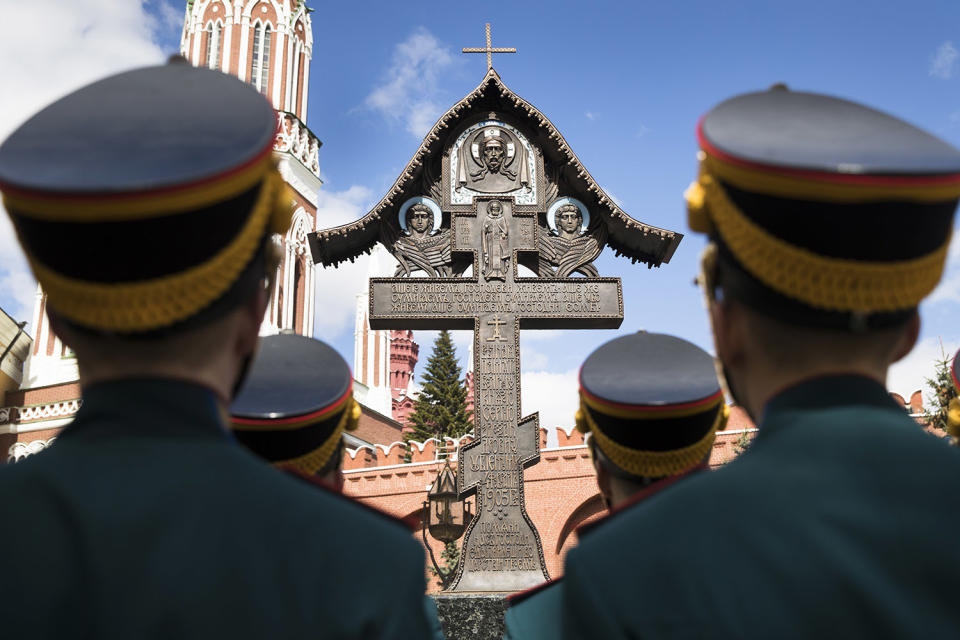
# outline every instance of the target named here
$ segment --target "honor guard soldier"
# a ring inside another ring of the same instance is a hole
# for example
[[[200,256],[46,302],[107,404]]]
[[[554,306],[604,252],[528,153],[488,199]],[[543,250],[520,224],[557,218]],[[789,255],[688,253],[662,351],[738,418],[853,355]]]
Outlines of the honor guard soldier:
[[[600,493],[611,514],[577,530],[580,545],[588,545],[593,531],[614,525],[622,515],[695,472],[706,468],[717,430],[724,429],[729,413],[717,376],[713,358],[700,348],[680,338],[664,334],[641,332],[611,340],[592,352],[582,366],[579,379],[581,404],[576,416],[577,429],[586,434]],[[505,639],[560,638],[563,617],[563,578],[509,597]],[[626,577],[622,568],[598,579],[611,582]]]
[[[945,542],[944,533],[960,529],[960,494],[929,489],[960,482],[960,452],[923,432],[884,389],[888,366],[911,351],[919,330],[918,304],[935,288],[942,274],[960,188],[960,151],[890,115],[841,99],[779,88],[736,97],[716,106],[699,122],[700,177],[687,193],[691,228],[709,235],[701,273],[717,352],[730,393],[758,424],[758,434],[748,450],[724,468],[688,480],[662,496],[624,514],[567,556],[565,583],[565,638],[677,638],[950,637],[960,629],[960,611],[954,595],[960,590],[960,547]]]
[[[228,75],[179,63],[127,72],[95,82],[53,103],[17,129],[0,147],[0,191],[27,258],[45,294],[50,327],[76,352],[84,404],[51,448],[22,462],[0,468],[1,548],[9,550],[0,579],[0,612],[6,636],[20,638],[305,638],[421,638],[429,635],[422,604],[424,553],[402,527],[269,467],[236,444],[229,434],[227,409],[254,352],[277,260],[273,237],[289,227],[292,200],[273,162],[276,114],[254,88]],[[377,561],[359,566],[349,561],[350,549],[377,550]]]
[[[241,444],[262,459],[278,467],[307,479],[320,481],[327,487],[339,492],[342,486],[343,433],[355,430],[361,411],[352,394],[352,374],[345,360],[330,346],[318,340],[295,334],[281,334],[262,338],[250,371],[231,406],[231,425],[234,435]]]
[[[347,362],[332,347],[318,340],[295,334],[281,334],[263,337],[250,370],[231,407],[231,427],[238,441],[258,457],[327,491],[400,527],[409,528],[402,520],[346,497],[340,493],[343,485],[342,466],[344,451],[344,435],[355,430],[362,412],[352,393],[353,378]],[[433,639],[443,639],[434,600],[424,595],[424,604]],[[356,547],[378,543],[359,531],[359,537],[353,543]]]

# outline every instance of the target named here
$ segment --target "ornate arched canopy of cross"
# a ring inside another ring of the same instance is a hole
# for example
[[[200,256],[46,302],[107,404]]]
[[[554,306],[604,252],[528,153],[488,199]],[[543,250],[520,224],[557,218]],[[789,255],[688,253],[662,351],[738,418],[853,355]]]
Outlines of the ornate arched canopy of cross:
[[[462,48],[462,53],[486,53],[487,59],[487,67],[488,71],[493,68],[492,61],[492,53],[515,53],[517,52],[516,48],[496,48],[492,47],[491,32],[491,28],[490,23],[486,23],[486,48],[480,48],[475,47],[469,48]]]

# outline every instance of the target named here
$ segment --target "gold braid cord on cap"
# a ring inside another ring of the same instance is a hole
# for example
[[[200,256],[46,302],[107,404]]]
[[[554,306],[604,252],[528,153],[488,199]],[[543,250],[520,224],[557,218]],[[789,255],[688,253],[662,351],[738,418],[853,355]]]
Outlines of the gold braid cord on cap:
[[[692,230],[709,234],[716,231],[736,258],[751,275],[776,292],[812,307],[841,312],[877,312],[905,310],[917,306],[936,286],[942,275],[950,240],[932,253],[915,259],[883,263],[824,257],[806,249],[792,245],[772,235],[744,215],[729,198],[723,188],[709,171],[708,164],[704,159],[698,181],[692,184],[685,194],[688,207],[688,223]]]
[[[948,406],[947,421],[947,431],[956,441],[960,440],[960,397],[954,397],[950,402]]]
[[[593,418],[588,405],[581,393],[581,404],[575,416],[577,429],[584,433],[591,433],[598,446],[609,459],[621,469],[635,476],[654,478],[675,475],[690,469],[700,463],[709,453],[715,440],[716,431],[724,429],[729,416],[729,408],[721,398],[719,402],[721,406],[714,421],[709,430],[698,442],[679,449],[664,451],[647,451],[630,448],[614,441],[603,432]],[[704,407],[697,407],[703,413]]]
[[[83,326],[109,331],[131,332],[148,331],[168,326],[191,317],[226,293],[249,263],[262,242],[266,231],[283,234],[290,226],[292,195],[278,172],[271,168],[265,177],[254,207],[240,232],[222,251],[203,263],[185,271],[154,279],[127,283],[109,284],[74,279],[51,270],[27,253],[28,259],[35,275],[47,294],[50,306],[67,319]]]
[[[360,406],[351,396],[335,428],[320,447],[304,455],[293,459],[283,460],[272,462],[276,466],[294,469],[306,475],[311,476],[324,467],[336,451],[343,431],[352,431],[356,429],[361,413]]]

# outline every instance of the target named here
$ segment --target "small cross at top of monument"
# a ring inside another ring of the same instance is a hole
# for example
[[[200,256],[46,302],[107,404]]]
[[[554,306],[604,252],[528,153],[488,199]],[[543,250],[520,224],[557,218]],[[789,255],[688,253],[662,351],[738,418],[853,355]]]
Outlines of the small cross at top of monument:
[[[493,68],[492,61],[492,53],[515,53],[517,52],[516,48],[492,48],[491,31],[490,23],[486,23],[486,48],[462,48],[462,53],[486,53],[487,59],[487,67],[488,71]]]

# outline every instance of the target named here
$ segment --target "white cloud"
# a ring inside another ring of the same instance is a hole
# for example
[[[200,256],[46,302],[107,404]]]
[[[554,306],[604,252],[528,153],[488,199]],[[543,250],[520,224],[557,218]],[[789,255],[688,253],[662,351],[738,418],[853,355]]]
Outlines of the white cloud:
[[[555,329],[542,329],[538,330],[526,330],[521,333],[521,343],[528,341],[545,341],[552,340],[564,334],[563,331]]]
[[[94,80],[123,70],[162,62],[165,56],[155,40],[156,19],[148,15],[142,2],[117,2],[113,0],[32,0],[28,2],[5,2],[3,8],[4,24],[9,25],[0,41],[0,59],[5,61],[3,98],[0,102],[0,142],[45,105]],[[4,210],[0,207],[0,297],[8,312],[18,319],[30,319],[34,299],[35,284]]]
[[[549,364],[549,359],[547,355],[531,347],[522,344],[520,352],[522,368],[528,368],[532,370],[542,370],[547,368]]]
[[[931,76],[944,79],[948,79],[952,77],[955,65],[960,54],[951,41],[946,41],[938,47],[936,53],[932,56],[928,73]]]
[[[652,130],[643,124],[640,124],[636,134],[639,139],[644,136]]]
[[[589,120],[593,121],[597,118],[597,114],[589,111],[585,113],[585,117]]]
[[[427,30],[421,27],[395,48],[391,65],[384,75],[384,82],[370,93],[363,104],[390,120],[402,123],[406,130],[418,138],[424,137],[444,109],[439,99],[439,75],[455,62],[450,49],[443,45]]]
[[[960,227],[954,231],[943,276],[940,283],[927,300],[927,304],[936,303],[946,301],[960,303]]]
[[[578,387],[578,369],[573,369],[568,371],[558,373],[546,371],[526,371],[521,374],[521,391],[522,415],[539,412],[540,426],[550,430],[558,426],[568,428],[574,425],[574,416],[579,404]]]
[[[336,267],[317,267],[315,282],[316,306],[314,334],[322,339],[329,340],[353,324],[356,305],[356,296],[365,288],[372,256],[364,255],[351,262],[345,262]],[[358,219],[368,211],[372,203],[372,191],[364,186],[354,185],[340,192],[321,189],[318,193],[317,221],[320,228],[335,227]]]
[[[942,358],[942,353],[954,354],[960,345],[960,341],[944,339],[942,343],[943,352],[941,352],[941,338],[931,337],[919,342],[910,353],[902,360],[896,363],[890,368],[887,380],[887,389],[899,394],[908,400],[913,392],[919,390],[923,391],[925,402],[928,391],[924,379],[933,377],[935,362]]]

